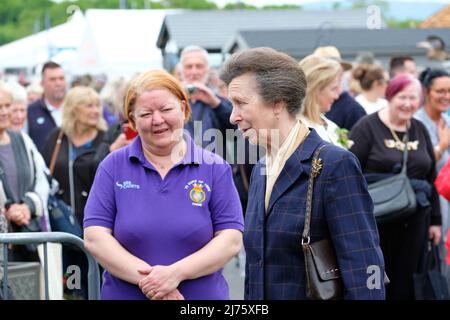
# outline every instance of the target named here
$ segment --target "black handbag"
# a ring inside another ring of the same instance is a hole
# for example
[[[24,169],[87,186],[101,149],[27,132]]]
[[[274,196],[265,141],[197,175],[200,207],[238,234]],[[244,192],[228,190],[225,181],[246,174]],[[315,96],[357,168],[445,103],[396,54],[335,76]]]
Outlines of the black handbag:
[[[314,178],[320,174],[323,165],[322,161],[319,157],[321,149],[325,146],[321,146],[315,152],[312,162],[311,170],[308,182],[308,186],[304,228],[302,236],[302,245],[305,263],[305,271],[307,283],[307,297],[311,299],[320,300],[343,299],[344,292],[344,288],[339,268],[335,251],[331,240],[326,238],[316,242],[311,243],[310,226],[311,220],[312,202],[313,186]]]
[[[424,259],[424,267],[421,273],[413,274],[414,288],[415,300],[450,300],[446,276],[441,275],[440,267],[440,263],[438,247],[433,245],[431,242],[428,242],[427,250]]]
[[[368,190],[374,205],[374,215],[377,223],[389,223],[413,214],[416,210],[416,197],[413,189],[407,176],[407,166],[408,148],[407,149],[408,136],[407,131],[403,139],[404,145],[402,169],[400,173],[390,177],[368,185]]]
[[[49,220],[52,231],[64,232],[72,234],[77,236],[81,238],[83,237],[83,232],[81,227],[74,213],[74,210],[69,206],[61,199],[54,194],[50,194],[48,200],[48,204]],[[62,130],[60,130],[56,142],[55,147],[53,151],[49,168],[50,172],[50,175],[53,175],[56,162],[60,149],[62,140],[64,134]],[[54,180],[49,176],[49,182],[51,186],[55,193]]]
[[[77,236],[81,238],[83,237],[83,232],[81,227],[74,213],[72,208],[66,204],[63,200],[54,195],[50,195],[48,199],[48,206],[50,225],[52,231],[64,232],[72,234]]]

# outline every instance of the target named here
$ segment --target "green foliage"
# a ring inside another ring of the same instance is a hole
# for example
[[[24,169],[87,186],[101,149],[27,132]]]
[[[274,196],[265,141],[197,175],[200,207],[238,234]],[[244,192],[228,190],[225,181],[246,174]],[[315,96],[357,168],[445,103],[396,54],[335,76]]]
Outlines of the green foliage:
[[[333,10],[341,9],[340,8],[342,7],[342,3],[340,2],[334,2],[333,4],[333,8],[332,6]]]
[[[262,9],[267,10],[290,10],[299,9],[303,8],[299,5],[289,4],[286,4],[282,5],[267,5],[262,7]]]
[[[32,34],[45,28],[45,15],[48,14],[51,26],[57,25],[67,21],[71,13],[66,11],[71,5],[75,5],[84,11],[91,8],[113,9],[119,8],[120,0],[65,0],[61,2],[55,2],[51,0],[0,0],[0,45]],[[215,3],[210,0],[161,0],[157,1],[145,0],[128,0],[128,7],[134,9],[139,9],[150,8],[154,9],[175,8],[181,8],[201,10],[214,10],[219,9]],[[382,14],[388,11],[389,4],[385,1],[379,0],[357,0],[352,2],[352,8],[364,8],[371,4],[380,6]],[[408,27],[415,26],[420,22],[415,20],[399,21],[395,21],[383,16],[389,27]],[[234,1],[224,6],[223,10],[240,9],[249,9],[258,10],[256,6],[246,4],[240,1]],[[263,7],[263,9],[301,9],[300,5],[281,5],[268,5]],[[334,9],[341,9],[340,2],[335,2]]]
[[[246,4],[242,2],[238,2],[236,3],[228,3],[222,8],[225,10],[235,10],[240,9],[240,10],[244,9],[249,10],[256,10],[257,8],[257,7],[252,5]]]
[[[42,31],[45,27],[45,14],[49,14],[50,25],[53,26],[66,22],[71,13],[68,9],[71,5],[75,5],[84,11],[91,8],[112,9],[119,8],[120,0],[67,0],[60,2],[56,2],[49,0],[1,0],[0,11],[0,45],[1,45],[32,34],[37,31]],[[217,9],[217,5],[207,0],[164,0],[160,1],[138,0],[128,0],[128,8],[137,9],[152,8],[152,9],[175,8],[204,9]]]
[[[383,0],[355,0],[357,1],[352,1],[352,5],[351,8],[354,9],[364,9],[368,7],[370,5],[375,5],[379,7],[380,7],[382,14],[389,11],[389,4],[387,1]],[[335,3],[334,5],[339,6],[340,5]]]
[[[217,5],[213,2],[211,2],[207,0],[164,0],[166,1],[161,1],[166,8],[179,8],[200,9],[208,9],[212,10],[214,9],[218,9]]]
[[[416,28],[423,22],[422,20],[410,19],[399,21],[392,19],[387,19],[386,23],[389,28]]]

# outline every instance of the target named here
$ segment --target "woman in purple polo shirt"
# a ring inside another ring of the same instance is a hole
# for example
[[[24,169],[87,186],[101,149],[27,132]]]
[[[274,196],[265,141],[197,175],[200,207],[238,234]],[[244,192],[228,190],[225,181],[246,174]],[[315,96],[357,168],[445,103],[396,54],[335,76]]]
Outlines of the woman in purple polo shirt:
[[[233,182],[230,166],[221,158],[196,146],[191,138],[183,133],[183,125],[190,117],[190,109],[187,96],[179,82],[165,71],[149,71],[138,76],[131,84],[126,97],[125,110],[130,122],[139,135],[130,145],[110,154],[99,166],[85,210],[84,226],[85,230],[85,246],[106,270],[102,290],[102,299],[229,299],[228,285],[222,274],[223,266],[238,253],[242,245],[243,217],[238,195]]]

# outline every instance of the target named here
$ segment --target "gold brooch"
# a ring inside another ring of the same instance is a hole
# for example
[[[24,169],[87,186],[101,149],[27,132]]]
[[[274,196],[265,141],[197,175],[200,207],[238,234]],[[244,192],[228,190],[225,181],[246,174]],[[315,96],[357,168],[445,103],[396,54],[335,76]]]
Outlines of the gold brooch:
[[[315,177],[317,177],[320,173],[323,167],[323,162],[321,158],[317,159],[313,159],[312,162],[312,175]]]

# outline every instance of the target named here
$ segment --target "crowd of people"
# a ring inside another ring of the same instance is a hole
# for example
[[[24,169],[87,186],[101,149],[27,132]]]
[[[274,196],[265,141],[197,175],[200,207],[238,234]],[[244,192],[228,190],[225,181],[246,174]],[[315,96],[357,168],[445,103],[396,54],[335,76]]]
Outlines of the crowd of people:
[[[85,246],[102,267],[102,299],[229,299],[229,288],[222,269],[236,255],[245,269],[245,299],[310,299],[302,246],[305,224],[311,228],[307,241],[331,240],[335,252],[345,299],[415,299],[414,275],[422,272],[426,254],[430,245],[439,248],[441,273],[448,274],[445,258],[449,251],[449,201],[437,192],[433,182],[450,157],[450,75],[447,70],[418,67],[409,56],[392,57],[388,70],[375,61],[352,63],[343,60],[336,47],[320,47],[300,61],[270,48],[249,49],[232,55],[218,70],[209,67],[207,50],[193,45],[182,49],[179,62],[172,73],[161,70],[146,71],[129,80],[125,78],[97,81],[90,77],[77,78],[69,86],[62,66],[50,61],[43,65],[40,83],[25,87],[10,81],[0,82],[0,232],[25,232],[52,231],[47,205],[53,178],[58,184],[55,195],[71,208],[79,224],[83,226]],[[381,222],[375,219],[369,185],[401,172],[403,164],[418,200],[414,213],[392,222]],[[40,261],[35,246],[15,246],[8,252],[11,261]],[[73,248],[64,248],[62,266],[77,265],[86,273],[87,263],[82,253]],[[389,280],[374,289],[367,286],[367,269],[375,265]],[[67,297],[87,298],[86,279],[83,275],[82,290],[65,290]],[[315,151],[320,150],[320,169],[314,173],[315,185],[310,189],[310,178],[317,163]],[[305,218],[308,207],[312,208],[311,220]]]

